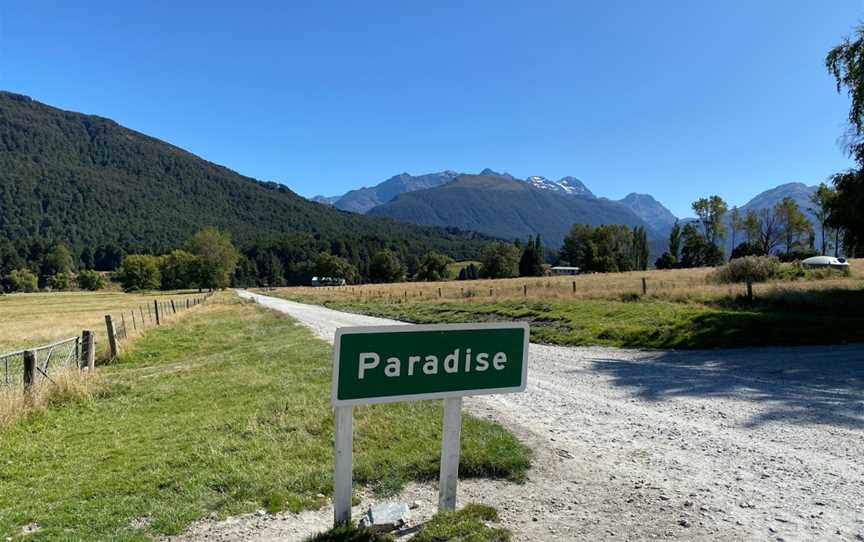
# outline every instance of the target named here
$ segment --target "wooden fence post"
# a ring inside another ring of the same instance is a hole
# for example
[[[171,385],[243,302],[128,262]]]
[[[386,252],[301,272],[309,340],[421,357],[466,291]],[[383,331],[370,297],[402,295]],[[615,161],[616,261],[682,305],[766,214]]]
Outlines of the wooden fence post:
[[[156,320],[156,326],[160,325],[159,307],[158,302],[158,301],[154,299],[154,309]],[[149,312],[149,308],[148,306],[148,310]]]
[[[143,308],[140,306],[139,305],[139,309],[142,325],[142,329],[146,328],[146,322],[144,318]]]
[[[189,299],[187,297],[185,301],[186,309],[188,310],[190,307]]]
[[[572,291],[575,295],[576,292],[576,280],[572,281]]]
[[[136,320],[134,310],[132,310],[130,311],[132,318],[133,326],[133,330],[137,330]]]
[[[23,384],[25,393],[29,393],[32,389],[35,378],[36,360],[36,351],[28,350],[23,352],[24,360],[24,365]]]
[[[753,300],[753,287],[752,280],[748,279],[747,278],[746,285],[747,295],[748,301],[752,302]]]
[[[114,326],[111,315],[106,315],[105,318],[107,335],[108,336],[110,355],[112,359],[117,357],[118,353],[118,346],[117,339]]]
[[[524,284],[523,287],[523,296],[527,297],[527,284]]]
[[[173,313],[176,314],[176,307],[173,299],[169,301],[171,302],[170,303],[172,310]]]
[[[645,295],[647,294],[647,278],[643,277],[642,276],[641,282],[642,280],[642,294]]]
[[[90,330],[84,330],[82,333],[82,360],[80,365],[88,367],[88,371],[93,371],[95,368],[95,333]]]
[[[441,298],[442,296],[442,291],[440,287],[438,289],[438,297]]]
[[[122,335],[122,338],[125,339],[127,338],[126,327],[125,316],[123,312],[121,312]]]

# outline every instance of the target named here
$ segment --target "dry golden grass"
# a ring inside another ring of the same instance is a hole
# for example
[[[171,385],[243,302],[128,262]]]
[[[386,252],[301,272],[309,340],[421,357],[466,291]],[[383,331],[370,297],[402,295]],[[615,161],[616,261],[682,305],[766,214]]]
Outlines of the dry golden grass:
[[[623,296],[642,292],[642,279],[646,279],[647,297],[667,301],[692,302],[710,301],[743,294],[743,285],[716,284],[707,280],[712,268],[654,270],[635,272],[489,280],[376,284],[357,286],[313,288],[309,287],[296,287],[287,289],[294,295],[318,301],[382,301],[403,299],[432,301],[457,299],[482,302],[519,299],[540,300],[621,300]],[[776,281],[753,285],[759,295],[782,291],[810,291],[826,289],[864,289],[864,259],[851,260],[852,276],[820,280],[796,280]]]
[[[97,352],[104,352],[107,345],[105,315],[110,313],[118,326],[125,319],[130,338],[141,326],[141,311],[143,310],[146,328],[153,325],[148,314],[148,306],[152,314],[154,299],[162,302],[174,299],[176,304],[185,304],[185,299],[200,295],[195,292],[168,292],[132,294],[114,291],[92,292],[62,292],[0,295],[0,353],[34,347],[65,338],[81,335],[82,330],[88,329],[96,332]],[[133,326],[133,310],[135,314]]]
[[[50,372],[51,381],[40,377],[29,393],[25,394],[20,386],[0,386],[0,429],[6,426],[21,417],[59,403],[86,400],[91,398],[98,382],[97,373],[90,375],[85,371],[80,371],[73,369],[63,369]]]

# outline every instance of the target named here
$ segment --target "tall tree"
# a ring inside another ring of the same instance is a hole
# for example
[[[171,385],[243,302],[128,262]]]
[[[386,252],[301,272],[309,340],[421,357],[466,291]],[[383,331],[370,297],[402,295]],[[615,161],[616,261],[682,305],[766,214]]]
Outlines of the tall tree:
[[[192,237],[187,244],[188,251],[197,256],[199,261],[198,285],[203,288],[216,288],[225,289],[229,284],[231,275],[235,270],[240,254],[233,244],[230,235],[213,227],[205,227]]]
[[[677,262],[680,258],[681,236],[681,227],[678,221],[676,220],[670,233],[669,240],[669,252],[675,262]]]
[[[370,279],[376,283],[385,283],[398,282],[404,280],[405,276],[405,267],[394,253],[389,250],[384,250],[375,254],[370,264]]]
[[[825,255],[828,248],[827,231],[829,227],[828,222],[830,215],[831,204],[837,192],[825,183],[820,183],[816,191],[811,197],[811,202],[813,206],[808,209],[815,215],[819,223],[821,232],[821,247],[820,254]]]
[[[692,208],[702,225],[704,236],[711,243],[717,244],[726,237],[727,229],[724,223],[724,218],[728,208],[727,203],[719,196],[713,195],[706,198],[701,198],[692,203]]]
[[[745,226],[744,223],[744,218],[740,210],[736,205],[731,209],[729,221],[731,236],[731,245],[733,249],[737,246],[736,240],[737,232],[743,230]]]
[[[508,278],[518,276],[519,250],[514,244],[501,242],[495,242],[487,245],[483,252],[480,271],[483,278]]]
[[[541,276],[544,274],[543,263],[543,247],[539,234],[534,237],[529,237],[526,245],[522,253],[519,264],[519,276]]]
[[[812,232],[812,226],[807,218],[801,211],[799,205],[791,198],[787,197],[775,205],[774,212],[780,225],[782,238],[785,243],[785,250],[787,254],[805,248],[805,244],[804,239],[809,237]]]
[[[845,249],[852,255],[864,254],[864,215],[861,211],[864,207],[864,26],[859,26],[855,29],[853,39],[846,37],[841,43],[829,52],[826,58],[826,67],[835,79],[837,92],[841,94],[845,90],[851,99],[848,119],[850,128],[847,151],[856,160],[858,168],[834,175],[833,180],[837,195],[832,200],[829,207],[830,212],[827,221],[830,226],[842,230]]]

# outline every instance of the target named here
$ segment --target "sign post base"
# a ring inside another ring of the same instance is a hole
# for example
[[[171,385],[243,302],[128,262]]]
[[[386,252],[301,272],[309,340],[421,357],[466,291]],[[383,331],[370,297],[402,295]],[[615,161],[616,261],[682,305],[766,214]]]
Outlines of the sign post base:
[[[353,406],[340,406],[335,408],[335,461],[334,484],[334,524],[338,526],[339,524],[351,521],[352,481],[353,410]]]

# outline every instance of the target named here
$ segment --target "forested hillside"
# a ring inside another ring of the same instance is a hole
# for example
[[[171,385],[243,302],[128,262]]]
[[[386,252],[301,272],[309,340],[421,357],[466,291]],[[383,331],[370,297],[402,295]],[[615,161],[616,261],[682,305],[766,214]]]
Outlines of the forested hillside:
[[[121,126],[106,118],[59,110],[20,95],[0,91],[0,274],[22,264],[37,266],[51,245],[59,241],[67,244],[83,266],[112,267],[123,252],[163,253],[182,244],[202,226],[214,226],[229,232],[244,252],[267,266],[277,265],[287,281],[309,274],[302,265],[320,251],[330,251],[353,262],[362,273],[374,252],[388,247],[409,264],[432,249],[460,259],[476,257],[483,242],[478,235],[454,230],[397,224],[389,220],[348,213],[304,199],[280,184],[260,182],[209,162],[179,148]]]

